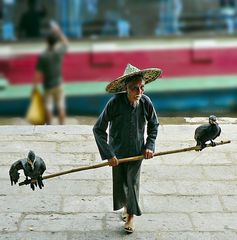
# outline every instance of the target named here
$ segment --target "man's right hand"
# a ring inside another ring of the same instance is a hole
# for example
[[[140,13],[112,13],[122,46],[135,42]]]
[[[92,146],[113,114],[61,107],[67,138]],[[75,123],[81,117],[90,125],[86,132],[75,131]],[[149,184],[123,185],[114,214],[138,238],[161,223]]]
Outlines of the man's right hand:
[[[56,34],[57,34],[61,31],[60,27],[56,21],[52,20],[51,19],[50,24],[51,31],[55,33]]]
[[[119,160],[114,156],[113,158],[109,159],[108,158],[108,162],[109,166],[117,166],[119,164]]]

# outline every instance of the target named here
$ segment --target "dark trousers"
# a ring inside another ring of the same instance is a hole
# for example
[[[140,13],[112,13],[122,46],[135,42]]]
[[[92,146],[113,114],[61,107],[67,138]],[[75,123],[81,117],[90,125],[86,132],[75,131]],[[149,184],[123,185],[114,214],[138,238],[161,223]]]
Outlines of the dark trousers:
[[[139,195],[140,175],[141,165],[142,161],[133,161],[135,162],[124,163],[117,166],[113,167],[113,202],[114,210],[118,210],[126,206],[129,214],[133,214],[139,216],[141,215],[141,211],[139,205]]]

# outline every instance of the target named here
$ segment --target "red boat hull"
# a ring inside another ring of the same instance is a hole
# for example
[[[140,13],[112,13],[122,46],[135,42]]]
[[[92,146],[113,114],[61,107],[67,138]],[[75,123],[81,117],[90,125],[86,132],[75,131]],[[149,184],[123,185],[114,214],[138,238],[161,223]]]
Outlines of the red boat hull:
[[[186,47],[182,48],[172,48],[136,49],[127,51],[126,49],[120,49],[113,51],[77,51],[77,50],[68,52],[65,57],[63,65],[63,77],[66,82],[81,81],[110,81],[122,75],[125,67],[128,62],[140,68],[157,67],[163,69],[163,77],[203,76],[216,75],[228,75],[237,74],[237,69],[236,65],[237,59],[237,48],[233,46],[231,47],[201,48]],[[28,53],[23,52],[17,56],[0,60],[0,72],[3,73],[11,84],[31,83],[34,76],[34,69],[37,59],[38,53],[34,52]]]

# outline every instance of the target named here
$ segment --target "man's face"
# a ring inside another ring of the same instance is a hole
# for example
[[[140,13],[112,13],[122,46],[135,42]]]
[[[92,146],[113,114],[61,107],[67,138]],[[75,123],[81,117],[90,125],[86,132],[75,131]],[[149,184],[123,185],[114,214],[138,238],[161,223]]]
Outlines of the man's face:
[[[145,82],[141,79],[138,78],[137,80],[134,80],[130,82],[127,84],[127,88],[128,98],[129,100],[132,104],[137,103],[138,103],[141,97],[144,92],[144,88]]]

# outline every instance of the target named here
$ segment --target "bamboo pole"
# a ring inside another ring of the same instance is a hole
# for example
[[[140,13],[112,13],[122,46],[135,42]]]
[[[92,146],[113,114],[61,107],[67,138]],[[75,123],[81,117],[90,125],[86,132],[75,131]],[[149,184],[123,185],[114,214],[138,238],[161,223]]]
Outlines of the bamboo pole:
[[[52,178],[67,174],[68,174],[81,171],[93,169],[100,168],[108,165],[108,161],[97,164],[94,165],[81,167],[68,170],[52,174],[44,176],[43,179],[43,180]],[[171,154],[183,152],[192,151],[194,150],[199,151],[200,150],[200,146],[194,146],[192,147],[191,147],[166,151],[154,153],[154,157],[158,156]],[[137,156],[119,159],[119,164],[134,161],[136,161],[144,159],[144,155],[141,155]],[[217,145],[213,146],[211,144],[207,144],[206,148],[207,147],[213,147],[230,143],[232,142],[229,140],[227,141],[223,141],[214,143]],[[29,183],[25,181],[19,183],[19,186],[26,185],[30,183],[30,180]]]

